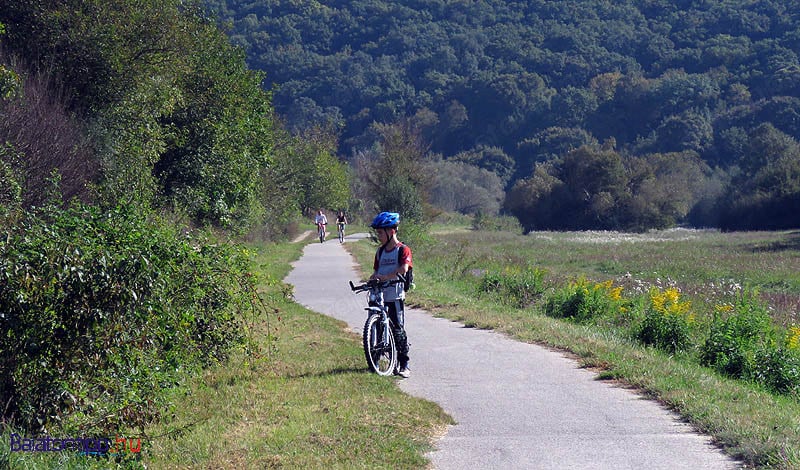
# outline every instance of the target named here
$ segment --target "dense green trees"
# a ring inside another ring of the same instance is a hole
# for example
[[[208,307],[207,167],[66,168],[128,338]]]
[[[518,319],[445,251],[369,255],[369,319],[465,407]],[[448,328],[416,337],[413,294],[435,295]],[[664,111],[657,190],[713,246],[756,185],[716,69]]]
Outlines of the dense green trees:
[[[720,224],[722,228],[735,230],[761,228],[766,229],[780,229],[793,228],[797,226],[800,207],[800,143],[768,123],[759,126],[749,134],[744,154],[747,156],[741,160],[741,172],[734,176],[727,196],[724,200],[726,205]]]
[[[497,149],[514,163],[498,171],[513,169],[512,175],[498,173],[511,188],[519,179],[532,176],[533,164],[560,158],[581,145],[611,141],[623,160],[644,158],[649,154],[678,155],[693,151],[707,164],[733,175],[746,148],[747,135],[766,122],[795,140],[800,139],[797,99],[800,76],[797,0],[738,0],[722,2],[607,2],[598,0],[521,2],[494,0],[467,2],[361,0],[356,2],[331,1],[265,2],[206,0],[207,5],[231,23],[231,39],[246,50],[250,66],[266,71],[268,84],[275,84],[275,107],[294,130],[320,124],[342,126],[341,152],[348,155],[362,151],[373,122],[388,123],[426,111],[432,124],[427,132],[432,150],[449,160],[457,155],[474,155],[482,149]],[[499,170],[485,165],[496,159],[472,159],[472,163],[494,172]],[[729,178],[708,180],[711,186]]]
[[[243,231],[271,216],[265,213],[264,173],[277,159],[289,158],[300,145],[275,146],[278,124],[272,111],[271,96],[261,89],[263,75],[247,69],[243,56],[202,12],[197,2],[90,2],[72,1],[59,3],[35,2],[7,2],[0,6],[0,17],[9,28],[3,40],[11,55],[39,64],[41,71],[30,70],[25,88],[27,96],[7,103],[3,114],[7,135],[39,131],[41,136],[30,135],[25,144],[17,139],[17,151],[25,153],[27,198],[43,194],[41,187],[53,168],[58,168],[64,176],[62,186],[80,180],[101,189],[94,196],[112,205],[121,200],[147,208],[167,205],[184,212],[197,224],[207,224]],[[28,117],[29,123],[42,116],[65,115],[59,127],[75,129],[83,143],[64,142],[69,151],[61,151],[42,142],[63,137],[64,131],[42,131],[46,126],[27,126],[19,116],[31,110],[31,102],[43,103],[37,116]],[[81,169],[67,174],[62,163],[42,161],[82,149],[73,159]],[[58,88],[65,90],[59,103],[41,97]],[[342,205],[340,193],[330,200],[320,199],[315,204]],[[48,83],[36,84],[33,77],[56,77]],[[317,175],[326,175],[328,168],[316,168]],[[99,173],[91,177],[89,168],[98,168]]]
[[[710,168],[701,161],[695,152],[688,151],[670,154],[650,154],[644,157],[624,158],[612,148],[586,145],[567,153],[564,157],[535,165],[533,175],[517,181],[507,194],[505,209],[515,215],[527,229],[551,228],[565,230],[588,229],[608,229],[640,230],[669,227],[688,217],[696,202],[709,194]]]
[[[172,198],[198,222],[240,227],[249,223],[257,203],[252,202],[259,177],[257,169],[267,164],[271,117],[267,112],[268,97],[260,88],[260,77],[249,71],[214,24],[201,19],[198,8],[176,2],[6,2],[0,9],[0,16],[9,27],[4,43],[17,56],[41,65],[58,82],[53,85],[64,89],[64,111],[83,121],[97,151],[85,158],[104,168],[99,180],[110,190],[100,195],[111,200],[136,199],[145,207],[160,203],[155,197]]]
[[[569,9],[554,1],[527,3],[494,0],[474,3],[396,2],[268,2],[261,8],[246,2],[208,1],[210,7],[232,21],[232,38],[247,50],[250,64],[270,73],[270,82],[280,85],[276,101],[279,112],[289,111],[300,96],[313,101],[319,109],[337,108],[346,122],[346,136],[361,134],[372,120],[382,121],[396,113],[412,114],[423,105],[442,115],[453,99],[467,106],[473,137],[478,138],[508,119],[525,128],[517,133],[512,129],[493,143],[512,153],[516,143],[549,125],[593,129],[592,122],[605,117],[596,105],[612,100],[613,109],[624,109],[639,126],[626,137],[616,125],[598,139],[613,135],[621,145],[655,130],[665,117],[708,105],[713,111],[730,101],[718,95],[722,89],[742,87],[755,99],[791,95],[796,86],[795,19],[790,13],[793,5],[774,1],[689,3],[683,8],[626,2],[607,3],[588,0],[573,3]],[[624,103],[635,88],[622,89],[619,97],[597,94],[591,83],[596,77],[616,73],[624,77],[653,79],[643,103]],[[473,140],[455,145],[461,148],[433,147],[449,155],[476,145]],[[313,113],[293,116],[296,125],[322,116]],[[539,77],[542,82],[532,87],[528,77]],[[537,113],[537,106],[545,106],[545,115]]]
[[[346,164],[338,160],[335,155],[337,142],[334,134],[323,128],[307,129],[296,138],[284,130],[278,132],[277,147],[284,157],[276,159],[265,172],[263,187],[263,199],[268,214],[259,230],[263,233],[277,236],[286,232],[291,228],[291,221],[302,213],[306,214],[314,212],[320,208],[347,209],[350,203],[350,173]]]

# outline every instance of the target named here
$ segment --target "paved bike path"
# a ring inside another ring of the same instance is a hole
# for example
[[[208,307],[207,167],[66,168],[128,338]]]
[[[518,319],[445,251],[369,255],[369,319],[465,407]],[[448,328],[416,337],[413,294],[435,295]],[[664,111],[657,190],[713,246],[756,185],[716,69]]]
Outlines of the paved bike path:
[[[698,434],[663,407],[628,390],[595,380],[594,372],[579,368],[576,362],[546,348],[512,340],[497,332],[467,328],[458,323],[432,316],[421,310],[407,309],[406,325],[409,337],[412,377],[398,380],[402,391],[436,402],[458,422],[436,444],[436,450],[428,455],[436,469],[494,468],[511,469],[737,469],[737,464],[711,445],[708,437]],[[310,309],[345,321],[359,335],[365,319],[366,294],[355,295],[349,290],[348,280],[359,281],[356,264],[337,240],[308,244],[303,255],[285,281],[295,286],[295,300]]]

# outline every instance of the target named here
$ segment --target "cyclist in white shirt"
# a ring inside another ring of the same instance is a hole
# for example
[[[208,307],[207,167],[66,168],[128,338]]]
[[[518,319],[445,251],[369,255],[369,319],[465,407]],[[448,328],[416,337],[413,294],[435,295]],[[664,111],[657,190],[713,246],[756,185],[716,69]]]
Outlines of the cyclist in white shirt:
[[[315,217],[315,223],[320,229],[320,224],[323,231],[323,239],[327,237],[327,233],[326,226],[328,222],[327,218],[322,209],[319,209],[317,214]]]

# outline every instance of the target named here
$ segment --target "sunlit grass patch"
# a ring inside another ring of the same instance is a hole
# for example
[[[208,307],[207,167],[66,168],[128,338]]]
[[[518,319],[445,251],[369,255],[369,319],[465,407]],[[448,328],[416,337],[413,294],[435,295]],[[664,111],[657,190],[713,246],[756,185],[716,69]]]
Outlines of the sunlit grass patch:
[[[512,265],[499,270],[491,270],[485,273],[481,279],[478,290],[481,295],[487,295],[503,303],[520,307],[529,305],[544,292],[544,281],[545,271],[532,267],[521,267]]]
[[[311,312],[292,302],[287,287],[274,279],[283,279],[290,269],[289,262],[299,255],[303,244],[254,246],[254,265],[259,267],[263,294],[269,301],[271,315],[269,328],[263,318],[258,324],[261,356],[255,357],[243,348],[226,364],[208,371],[181,394],[176,394],[174,418],[149,431],[154,437],[144,459],[150,468],[356,468],[385,466],[387,455],[401,468],[423,468],[427,463],[423,453],[431,449],[431,439],[452,421],[436,404],[402,394],[393,380],[368,373],[359,339],[337,320]]]

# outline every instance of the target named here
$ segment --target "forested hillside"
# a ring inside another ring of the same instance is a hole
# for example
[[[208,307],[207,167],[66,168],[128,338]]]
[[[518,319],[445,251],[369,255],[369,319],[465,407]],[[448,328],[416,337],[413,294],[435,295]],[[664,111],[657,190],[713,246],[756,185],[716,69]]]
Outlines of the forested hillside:
[[[373,143],[371,125],[408,119],[436,152],[446,159],[469,163],[496,173],[509,189],[504,208],[517,216],[527,228],[649,228],[688,222],[732,228],[774,228],[798,226],[797,210],[800,188],[797,140],[800,136],[800,2],[777,0],[685,1],[664,0],[629,1],[582,0],[556,1],[332,0],[206,0],[211,9],[229,22],[231,41],[245,49],[249,65],[266,73],[265,87],[275,86],[274,107],[291,128],[302,129],[322,124],[340,131],[340,152],[345,156],[357,155]],[[583,145],[582,155],[563,158]]]

